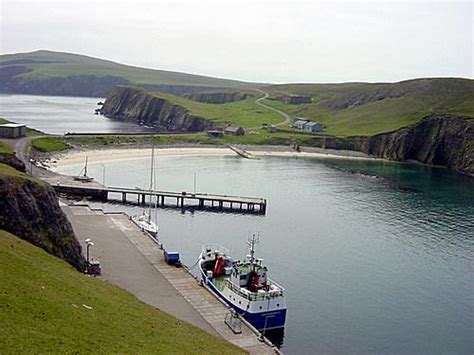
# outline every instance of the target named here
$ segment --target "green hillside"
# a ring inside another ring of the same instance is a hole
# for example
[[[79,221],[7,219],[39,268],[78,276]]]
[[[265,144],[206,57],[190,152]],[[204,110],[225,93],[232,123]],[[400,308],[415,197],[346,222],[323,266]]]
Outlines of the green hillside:
[[[64,262],[4,231],[0,231],[0,350],[1,354],[18,353],[189,353],[243,353],[240,349],[201,330],[141,302],[130,294],[106,282],[80,274]]]
[[[221,79],[203,76],[169,71],[148,69],[120,64],[115,62],[82,55],[58,52],[44,50],[34,51],[35,52],[0,55],[0,67],[15,66],[25,66],[29,71],[18,74],[24,78],[28,78],[37,80],[61,77],[65,77],[81,75],[93,75],[98,77],[113,76],[120,77],[128,80],[133,84],[198,86],[236,88],[253,86],[254,84],[231,80]]]
[[[265,89],[274,97],[289,95],[297,95],[312,96],[313,103],[309,104],[298,105],[284,104],[275,100],[264,100],[267,104],[290,113],[294,117],[303,117],[318,121],[327,126],[326,133],[343,136],[354,135],[370,135],[394,130],[415,123],[425,116],[434,113],[448,113],[474,117],[474,80],[445,78],[446,79],[419,79],[395,83],[378,83],[374,84],[362,83],[328,84],[294,84],[269,86]]]
[[[220,122],[229,123],[246,128],[261,127],[262,123],[274,124],[284,121],[283,116],[275,112],[260,106],[254,101],[263,95],[259,93],[254,96],[241,101],[222,104],[211,104],[199,102],[173,95],[154,91],[153,95],[167,100],[173,103],[187,108],[191,114],[201,117]]]

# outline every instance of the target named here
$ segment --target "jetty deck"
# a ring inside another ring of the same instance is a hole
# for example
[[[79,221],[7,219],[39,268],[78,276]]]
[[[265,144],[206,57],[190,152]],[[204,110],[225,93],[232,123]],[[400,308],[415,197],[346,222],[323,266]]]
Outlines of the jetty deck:
[[[272,354],[280,352],[267,341],[261,341],[253,328],[242,322],[242,334],[234,334],[224,322],[225,318],[229,311],[227,307],[204,287],[200,286],[198,282],[187,270],[166,264],[163,257],[163,250],[152,240],[132,223],[127,215],[122,213],[106,214],[101,210],[92,210],[87,206],[62,206],[72,224],[78,238],[81,242],[86,238],[92,238],[95,244],[90,254],[101,262],[103,278],[131,292],[142,301],[157,307],[181,319],[189,322],[214,335],[219,336],[253,354]]]
[[[263,198],[245,197],[216,194],[199,192],[193,193],[185,191],[177,192],[170,191],[148,190],[119,187],[104,186],[95,182],[87,183],[73,181],[73,179],[63,178],[59,180],[55,177],[55,179],[47,180],[57,192],[72,195],[90,197],[104,201],[120,201],[125,203],[135,202],[141,205],[152,202],[158,207],[190,208],[197,209],[213,209],[225,212],[229,211],[245,213],[249,213],[266,214],[267,200]]]

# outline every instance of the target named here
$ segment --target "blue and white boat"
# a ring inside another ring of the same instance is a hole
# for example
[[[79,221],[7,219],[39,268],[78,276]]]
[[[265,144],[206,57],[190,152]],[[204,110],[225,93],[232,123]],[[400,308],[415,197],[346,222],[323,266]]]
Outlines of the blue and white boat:
[[[285,299],[285,291],[283,287],[267,277],[268,269],[263,263],[263,259],[255,258],[255,245],[257,240],[254,235],[249,241],[249,253],[244,261],[234,260],[230,257],[228,249],[217,245],[204,245],[198,264],[203,280],[217,296],[222,299],[256,328],[261,331],[285,327],[287,309]]]

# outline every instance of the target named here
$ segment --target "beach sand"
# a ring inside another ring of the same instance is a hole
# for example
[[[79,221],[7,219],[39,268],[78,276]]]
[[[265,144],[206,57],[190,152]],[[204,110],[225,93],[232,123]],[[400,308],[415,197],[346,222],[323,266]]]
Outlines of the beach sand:
[[[67,152],[53,155],[50,159],[52,163],[51,171],[64,166],[84,164],[85,158],[88,157],[88,163],[99,163],[107,161],[120,160],[127,160],[137,158],[150,158],[150,147],[116,147],[114,148],[93,149],[79,150],[71,150]],[[307,158],[328,158],[384,160],[370,157],[360,152],[348,151],[327,150],[316,148],[306,148],[299,152],[293,151],[286,147],[282,146],[238,146],[257,157],[284,157]],[[237,155],[231,149],[224,147],[215,147],[209,146],[203,147],[199,146],[179,147],[168,146],[164,147],[155,147],[155,156],[226,156]]]

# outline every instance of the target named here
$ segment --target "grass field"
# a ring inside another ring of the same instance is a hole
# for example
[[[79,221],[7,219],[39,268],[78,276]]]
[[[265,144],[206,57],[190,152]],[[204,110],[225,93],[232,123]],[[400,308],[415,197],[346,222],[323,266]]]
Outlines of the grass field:
[[[474,117],[474,81],[466,79],[447,79],[419,79],[396,83],[379,83],[375,84],[361,83],[329,84],[297,84],[277,85],[266,88],[274,97],[293,94],[311,96],[314,101],[310,104],[296,105],[284,104],[276,100],[265,100],[266,104],[289,113],[293,117],[302,117],[320,122],[328,127],[324,131],[335,136],[369,135],[395,130],[417,122],[425,116],[435,113],[448,113]]]
[[[222,104],[210,104],[198,102],[181,97],[158,92],[152,94],[176,104],[185,107],[194,115],[207,118],[214,121],[231,123],[235,125],[247,128],[261,127],[262,123],[274,124],[284,121],[283,116],[271,110],[262,107],[256,104],[255,100],[263,95],[259,94],[253,97],[241,101]]]
[[[230,344],[152,307],[142,303],[130,294],[106,282],[80,274],[64,262],[4,231],[0,231],[0,347],[2,354],[19,353],[95,353],[99,354],[126,353],[142,354],[199,353],[231,354],[244,352]]]

